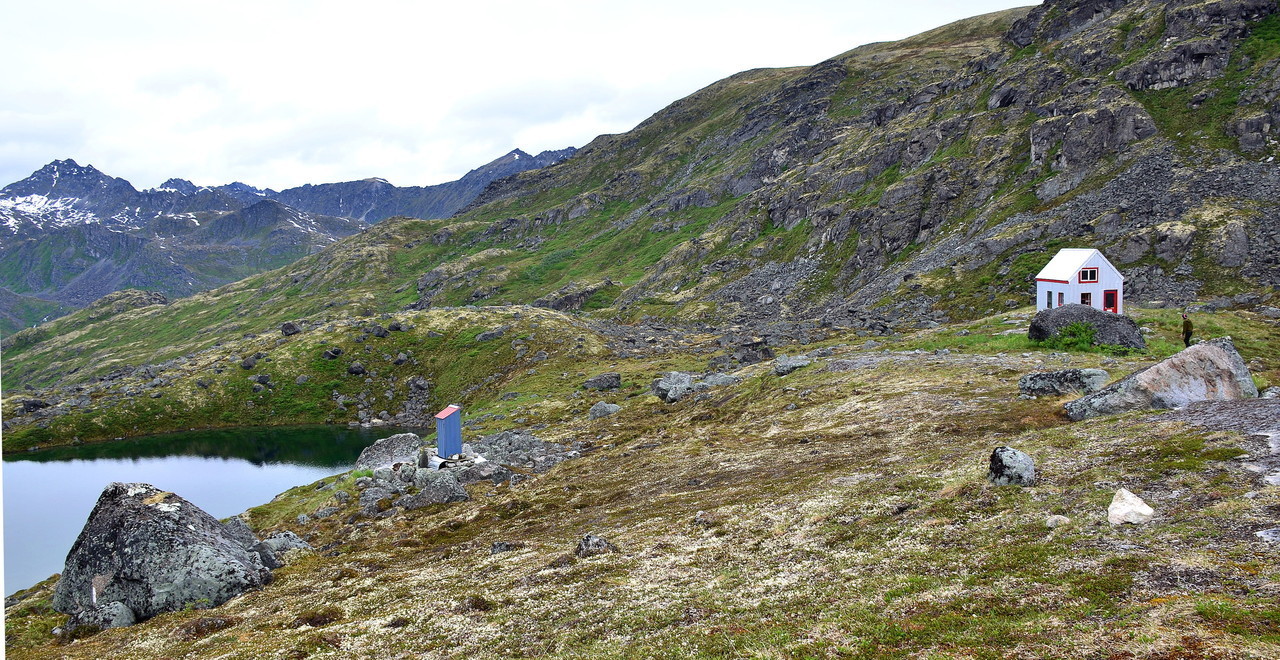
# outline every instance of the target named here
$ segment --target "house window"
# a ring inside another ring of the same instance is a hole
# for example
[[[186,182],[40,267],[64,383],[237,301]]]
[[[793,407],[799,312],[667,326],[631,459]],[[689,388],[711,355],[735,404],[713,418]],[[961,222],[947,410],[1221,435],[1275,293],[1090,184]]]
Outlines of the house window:
[[[1098,268],[1082,268],[1079,273],[1079,282],[1084,283],[1094,283],[1098,282]]]
[[[1087,292],[1082,292],[1080,295],[1080,305],[1091,306],[1091,293]]]
[[[1062,306],[1064,303],[1064,293],[1062,292],[1058,292],[1057,297],[1057,302],[1058,306]]]
[[[1045,310],[1053,307],[1053,291],[1046,291]]]

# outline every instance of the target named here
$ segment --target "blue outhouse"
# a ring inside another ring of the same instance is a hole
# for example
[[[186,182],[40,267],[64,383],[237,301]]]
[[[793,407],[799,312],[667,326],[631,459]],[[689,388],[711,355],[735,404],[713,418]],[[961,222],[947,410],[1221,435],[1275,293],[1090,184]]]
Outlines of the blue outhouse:
[[[462,453],[461,414],[461,407],[456,404],[451,404],[435,415],[438,441],[437,455],[443,460]]]

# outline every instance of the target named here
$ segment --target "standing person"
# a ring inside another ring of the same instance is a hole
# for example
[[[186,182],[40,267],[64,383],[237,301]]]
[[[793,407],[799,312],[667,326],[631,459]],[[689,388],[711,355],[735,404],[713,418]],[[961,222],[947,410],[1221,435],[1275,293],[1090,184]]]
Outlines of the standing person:
[[[1193,325],[1187,314],[1183,312],[1182,317],[1183,321],[1182,328],[1182,335],[1185,347],[1190,347],[1190,340],[1193,333]]]

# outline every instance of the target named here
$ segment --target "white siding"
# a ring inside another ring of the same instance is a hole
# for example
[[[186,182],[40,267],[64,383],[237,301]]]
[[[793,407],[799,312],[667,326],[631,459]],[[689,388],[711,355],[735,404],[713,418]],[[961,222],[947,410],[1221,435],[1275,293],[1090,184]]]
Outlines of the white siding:
[[[1069,276],[1069,281],[1065,283],[1060,282],[1037,280],[1036,307],[1038,311],[1047,308],[1046,296],[1051,293],[1053,306],[1058,306],[1058,296],[1062,293],[1062,304],[1081,304],[1081,293],[1087,293],[1091,295],[1090,306],[1104,310],[1105,290],[1116,290],[1116,313],[1124,313],[1123,277],[1105,258],[1101,253],[1094,251],[1091,255],[1080,264],[1079,268],[1097,268],[1099,281],[1095,283],[1079,283],[1079,269]]]

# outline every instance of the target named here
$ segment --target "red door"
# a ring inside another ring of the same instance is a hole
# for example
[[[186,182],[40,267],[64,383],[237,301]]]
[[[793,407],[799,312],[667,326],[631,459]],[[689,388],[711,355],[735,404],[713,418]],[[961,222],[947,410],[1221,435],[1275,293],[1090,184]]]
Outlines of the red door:
[[[1118,299],[1118,290],[1105,290],[1103,298],[1103,309],[1108,312],[1117,313],[1118,309],[1117,301]]]

